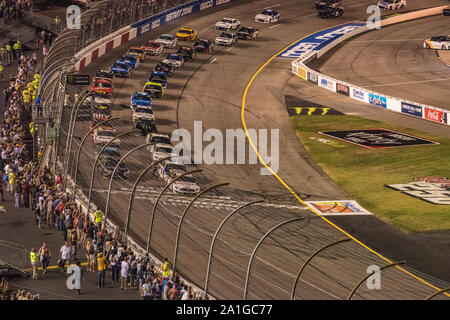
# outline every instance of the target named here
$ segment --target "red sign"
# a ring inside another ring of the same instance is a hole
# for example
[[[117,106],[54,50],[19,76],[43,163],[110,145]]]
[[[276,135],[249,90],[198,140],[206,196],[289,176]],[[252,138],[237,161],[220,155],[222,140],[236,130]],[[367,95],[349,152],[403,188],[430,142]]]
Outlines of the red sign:
[[[450,179],[445,178],[441,177],[426,177],[422,178],[416,178],[413,180],[420,181],[426,181],[424,182],[435,184],[444,187],[450,187]]]
[[[444,111],[436,110],[437,109],[432,109],[425,107],[425,117],[426,119],[438,122],[442,122],[445,123],[446,121],[446,115]]]

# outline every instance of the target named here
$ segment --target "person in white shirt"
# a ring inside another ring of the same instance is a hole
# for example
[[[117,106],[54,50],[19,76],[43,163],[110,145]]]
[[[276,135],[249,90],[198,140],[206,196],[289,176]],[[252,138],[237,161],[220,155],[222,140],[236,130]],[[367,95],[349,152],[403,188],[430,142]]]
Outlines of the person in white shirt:
[[[65,265],[68,261],[69,262],[71,251],[71,249],[67,241],[66,241],[60,250],[60,265],[62,269],[62,272],[65,272]]]
[[[125,257],[121,264],[121,288],[122,290],[126,290],[127,288],[127,281],[129,268],[128,257]]]

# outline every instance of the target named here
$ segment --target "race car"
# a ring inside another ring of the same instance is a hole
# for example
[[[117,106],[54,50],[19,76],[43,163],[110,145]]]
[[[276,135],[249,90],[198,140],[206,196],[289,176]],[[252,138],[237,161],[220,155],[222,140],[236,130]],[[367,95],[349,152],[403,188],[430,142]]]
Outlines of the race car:
[[[162,44],[154,40],[148,40],[143,46],[142,44],[142,49],[144,49],[147,55],[161,55],[163,52],[164,48]]]
[[[139,58],[140,63],[141,62],[145,60],[146,52],[143,48],[137,47],[132,47],[128,50],[127,55],[131,55]]]
[[[105,121],[101,119],[93,119],[90,123],[90,135],[93,136],[93,129],[98,125],[100,125],[96,128],[99,128],[103,130],[110,130],[112,129],[112,125],[108,122],[101,124],[99,124]]]
[[[111,71],[103,70],[99,70],[95,75],[95,77],[104,78],[111,79],[109,80],[114,80],[115,76],[114,75]]]
[[[152,98],[162,98],[164,94],[164,89],[162,85],[159,83],[150,81],[145,84],[142,91],[149,94],[151,97]]]
[[[342,16],[344,12],[344,8],[343,7],[339,7],[327,6],[326,7],[322,7],[322,8],[318,10],[318,17],[322,18],[326,18],[337,17]]]
[[[110,71],[116,76],[120,76],[128,78],[130,75],[131,71],[131,67],[125,63],[117,62],[111,66]]]
[[[232,46],[236,43],[238,39],[235,33],[224,32],[214,40],[216,45],[228,46]]]
[[[136,56],[127,54],[124,54],[119,60],[120,63],[123,63],[128,65],[132,68],[130,69],[136,69],[139,65],[140,64],[139,60]]]
[[[104,117],[109,119],[110,117],[111,119],[111,111],[112,109],[110,104],[101,103],[101,104],[94,103],[93,107],[92,108],[92,113],[95,114],[100,114]]]
[[[92,119],[95,120],[103,120],[101,121],[107,120],[111,118],[111,112],[108,110],[98,109],[96,109],[92,111]]]
[[[147,136],[147,135],[152,133],[157,132],[157,129],[154,121],[149,119],[141,118],[137,117],[133,122],[133,126],[135,130],[136,129],[140,131],[141,136]]]
[[[164,88],[167,88],[168,77],[167,76],[164,72],[161,72],[153,71],[149,77],[147,81],[149,82],[158,83]]]
[[[215,28],[216,30],[229,31],[237,29],[240,25],[240,21],[234,18],[223,18],[223,19],[215,24]]]
[[[154,145],[150,145],[149,149],[151,154],[151,160],[153,161],[157,161],[170,156],[172,155],[173,147],[172,145],[158,143]]]
[[[134,106],[139,105],[148,106],[152,106],[152,99],[150,95],[150,94],[143,92],[136,92],[131,96],[130,107],[130,108],[134,108]]]
[[[158,71],[166,73],[167,76],[171,77],[174,73],[174,69],[173,65],[167,63],[161,62],[160,62],[155,65],[154,71]]]
[[[196,39],[198,34],[197,30],[193,29],[185,28],[181,28],[176,34],[177,39],[180,40],[192,41]]]
[[[94,134],[93,139],[95,144],[103,143],[107,143],[111,141],[117,134],[118,133],[114,130],[102,130],[97,128],[97,129],[94,130]],[[120,139],[116,139],[115,141],[114,139],[115,144],[120,144]]]
[[[162,180],[166,183],[168,183],[173,179],[179,175],[188,172],[183,164],[179,164],[175,162],[168,160],[166,160],[162,163],[161,163],[157,171],[157,173]]]
[[[407,4],[406,0],[382,0],[377,3],[377,6],[382,9],[389,10],[397,10],[403,7],[406,7],[407,5]]]
[[[177,70],[181,69],[183,67],[184,63],[184,59],[182,56],[175,54],[168,54],[166,58],[166,59],[163,60],[164,63],[171,64]]]
[[[113,86],[112,81],[104,78],[94,78],[92,82],[92,84],[91,91],[94,92],[99,93],[112,94]]]
[[[167,134],[159,133],[153,133],[146,136],[146,144],[154,143],[155,144],[161,144],[172,145],[170,138]],[[147,148],[149,151],[151,145],[148,145]]]
[[[155,40],[159,43],[162,44],[164,48],[174,48],[177,44],[177,38],[172,35],[168,34],[162,34]]]
[[[92,103],[101,104],[106,104],[110,105],[112,104],[111,97],[109,94],[107,94],[100,92],[93,92],[90,96],[94,99],[90,102]]]
[[[97,168],[98,172],[102,175],[102,177],[106,179],[110,179],[117,165],[118,165],[114,175],[114,178],[118,178],[127,179],[129,178],[129,170],[126,166],[123,161],[119,163],[120,159],[121,158],[103,158],[105,159],[101,159],[99,163]]]
[[[133,109],[132,120],[134,121],[138,118],[150,120],[155,120],[155,117],[152,109],[150,108],[152,107],[136,105]]]
[[[212,42],[212,41],[205,39],[199,39],[194,43],[193,47],[195,51],[200,52],[206,53],[210,53],[214,50],[214,46]]]
[[[200,188],[193,178],[193,177],[187,175],[178,179],[173,183],[171,185],[172,192],[176,194],[181,194],[192,195],[196,194],[200,192]]]
[[[432,37],[425,40],[424,43],[424,48],[430,49],[446,50],[450,50],[450,36],[435,36],[437,37]]]
[[[176,53],[177,54],[183,56],[185,62],[188,62],[192,61],[196,58],[196,54],[193,48],[187,47],[180,47]]]
[[[95,155],[93,156],[100,158],[98,159],[113,158],[119,158],[120,160],[121,154],[119,147],[113,143],[105,147],[106,143],[99,143],[101,144],[96,144],[95,149]],[[100,151],[102,151],[101,153],[100,155]]]
[[[341,6],[342,4],[342,0],[319,0],[314,4],[314,8],[317,10],[320,10],[326,7],[332,6],[333,7]]]
[[[238,39],[248,40],[255,39],[257,38],[259,33],[257,28],[252,27],[241,27],[236,33]]]
[[[255,22],[268,23],[272,23],[277,22],[280,20],[281,16],[279,12],[275,10],[266,10],[268,9],[264,10],[259,14],[255,16]]]

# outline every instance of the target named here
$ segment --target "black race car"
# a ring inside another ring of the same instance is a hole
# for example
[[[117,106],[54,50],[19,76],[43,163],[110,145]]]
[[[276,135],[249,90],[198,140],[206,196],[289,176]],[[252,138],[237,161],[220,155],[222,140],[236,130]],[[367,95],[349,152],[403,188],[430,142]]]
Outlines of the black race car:
[[[342,16],[344,12],[344,8],[342,7],[338,7],[328,6],[318,10],[318,17],[323,18],[332,18]]]
[[[180,47],[176,54],[179,55],[183,56],[185,62],[193,61],[196,57],[196,53],[192,48],[186,47]]]
[[[142,136],[146,136],[151,133],[156,133],[157,131],[157,129],[154,121],[153,120],[138,118],[134,121],[133,125],[135,129],[140,130],[140,132]]]
[[[317,10],[319,10],[323,9],[327,7],[337,7],[342,6],[342,0],[319,0],[314,4],[314,8]]]
[[[205,39],[198,39],[194,44],[193,46],[195,51],[205,53],[210,53],[214,50],[214,46],[212,41]]]
[[[107,179],[111,178],[111,176],[120,159],[116,158],[102,158],[98,166],[98,171],[101,175],[102,173],[103,178]],[[123,179],[128,179],[129,177],[129,170],[126,166],[122,160],[119,165],[115,173],[114,178],[118,178],[119,177]]]
[[[258,29],[257,29],[253,27],[242,27],[236,32],[238,39],[249,40],[254,39],[258,37]]]
[[[161,62],[160,62],[155,66],[154,71],[160,72],[164,72],[166,75],[170,77],[171,76],[174,74],[174,69],[173,65],[167,63]]]
[[[97,77],[109,79],[113,80],[115,77],[113,73],[109,71],[103,70],[98,71],[95,75]]]

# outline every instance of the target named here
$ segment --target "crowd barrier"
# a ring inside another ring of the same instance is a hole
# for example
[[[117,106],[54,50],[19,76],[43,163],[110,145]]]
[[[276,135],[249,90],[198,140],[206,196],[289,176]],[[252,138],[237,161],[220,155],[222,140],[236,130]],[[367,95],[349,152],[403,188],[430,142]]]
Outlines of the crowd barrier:
[[[346,34],[333,39],[320,47],[316,47],[292,62],[292,72],[304,80],[311,82],[321,87],[359,101],[411,116],[421,118],[435,122],[450,125],[450,112],[440,108],[390,96],[380,93],[359,87],[355,85],[327,76],[309,68],[307,64],[313,60],[318,59],[341,42],[364,32],[370,31],[367,26],[363,26],[355,30]],[[385,26],[430,16],[442,14],[444,9],[449,8],[450,6],[441,6],[417,11],[394,16],[381,21],[381,27]]]

